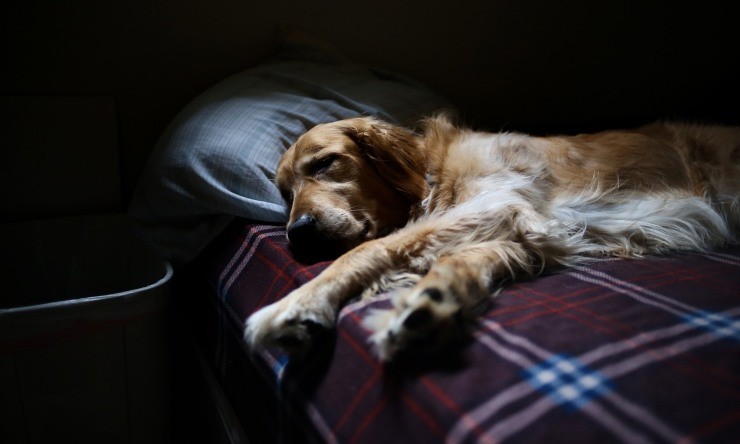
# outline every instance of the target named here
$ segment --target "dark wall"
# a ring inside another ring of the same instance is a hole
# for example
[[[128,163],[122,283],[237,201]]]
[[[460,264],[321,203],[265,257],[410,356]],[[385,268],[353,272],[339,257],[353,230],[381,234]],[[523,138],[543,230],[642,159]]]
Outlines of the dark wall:
[[[228,74],[255,64],[277,49],[279,24],[295,25],[326,39],[356,61],[406,73],[444,93],[459,106],[466,121],[479,127],[540,132],[568,132],[634,125],[661,118],[738,122],[738,54],[736,21],[728,3],[703,2],[685,6],[682,2],[562,2],[507,0],[461,0],[440,4],[421,0],[360,2],[341,0],[291,1],[183,0],[69,1],[25,0],[4,8],[0,24],[0,95],[83,96],[113,97],[116,107],[124,203],[130,195],[153,144],[167,122],[191,97]]]
[[[352,21],[342,20],[343,12],[332,11],[328,17],[335,25],[318,31],[370,63],[381,63],[408,73],[445,92],[475,120],[495,128],[500,125],[543,131],[633,124],[657,118],[675,118],[737,122],[740,39],[736,17],[726,2],[589,1],[585,2],[507,1],[449,2],[449,6],[421,8],[394,6],[389,10],[375,9]],[[406,17],[409,22],[383,26],[384,22],[395,15]],[[308,7],[305,14],[317,20],[319,14]],[[367,33],[363,38],[357,28]]]
[[[274,20],[254,20],[260,11],[240,2],[214,0],[209,2],[156,0],[97,1],[93,0],[29,0],[14,3],[1,15],[0,38],[0,95],[69,96],[96,96],[113,97],[116,103],[124,200],[130,195],[153,144],[165,125],[181,107],[197,93],[222,77],[256,63],[274,50],[278,38]]]

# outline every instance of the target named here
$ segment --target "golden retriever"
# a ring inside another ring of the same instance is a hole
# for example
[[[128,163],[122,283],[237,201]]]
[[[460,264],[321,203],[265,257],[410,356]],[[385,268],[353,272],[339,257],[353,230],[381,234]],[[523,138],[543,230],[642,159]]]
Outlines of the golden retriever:
[[[308,349],[317,331],[331,328],[341,305],[366,290],[391,285],[394,280],[413,281],[413,286],[395,292],[391,309],[375,312],[366,319],[377,356],[384,361],[417,344],[442,345],[461,331],[505,281],[534,276],[544,270],[571,265],[595,258],[612,257],[634,258],[671,251],[701,251],[733,241],[740,224],[740,128],[660,123],[629,131],[612,131],[572,136],[536,137],[521,134],[479,132],[455,126],[444,114],[425,121],[422,135],[368,116],[319,125],[305,133],[284,153],[276,173],[276,183],[291,208],[287,229],[289,241],[296,250],[318,249],[343,254],[316,278],[279,301],[256,312],[246,321],[245,338],[251,348],[274,344],[299,355]]]

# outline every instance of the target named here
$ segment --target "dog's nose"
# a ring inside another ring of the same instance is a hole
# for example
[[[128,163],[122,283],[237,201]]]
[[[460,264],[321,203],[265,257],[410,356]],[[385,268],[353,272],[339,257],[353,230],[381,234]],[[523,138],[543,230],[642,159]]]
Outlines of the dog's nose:
[[[314,243],[318,240],[317,223],[315,218],[308,214],[303,214],[290,224],[287,230],[288,241],[295,247],[300,249],[302,247]]]

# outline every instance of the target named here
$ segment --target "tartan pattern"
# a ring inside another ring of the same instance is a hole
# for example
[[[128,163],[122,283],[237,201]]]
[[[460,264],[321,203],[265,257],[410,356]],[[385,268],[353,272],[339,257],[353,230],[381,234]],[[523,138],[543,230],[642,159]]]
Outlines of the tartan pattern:
[[[740,434],[740,248],[736,245],[720,252],[649,258],[638,261],[611,260],[511,285],[502,292],[483,317],[471,340],[455,352],[439,357],[407,359],[384,367],[372,357],[362,319],[369,310],[390,305],[388,293],[370,301],[354,301],[340,311],[336,336],[318,349],[315,358],[292,368],[276,349],[256,354],[254,364],[266,366],[266,384],[276,384],[293,412],[324,442],[360,443],[391,442],[533,442],[552,441],[585,442],[734,442]],[[228,314],[222,321],[237,328],[256,309],[278,299],[320,273],[329,263],[306,266],[295,261],[288,251],[283,228],[239,222],[207,259],[207,274]],[[222,366],[229,359],[221,356]]]
[[[740,318],[725,316],[721,314],[702,312],[686,316],[687,322],[706,329],[721,337],[725,337],[737,340],[740,340]]]
[[[578,360],[565,356],[554,355],[545,362],[526,369],[526,377],[532,386],[551,397],[556,404],[579,410],[593,398],[603,396],[608,389],[607,385],[608,381],[603,376],[581,364]]]

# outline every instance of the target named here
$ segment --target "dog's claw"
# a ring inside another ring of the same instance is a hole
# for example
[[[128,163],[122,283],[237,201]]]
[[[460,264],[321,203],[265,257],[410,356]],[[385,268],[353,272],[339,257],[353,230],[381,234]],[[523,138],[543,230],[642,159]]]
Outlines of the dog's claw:
[[[370,338],[379,359],[386,361],[390,360],[398,353],[412,346],[417,352],[446,346],[453,339],[459,336],[461,329],[461,307],[451,289],[435,286],[425,287],[422,280],[418,286],[394,298],[394,306],[387,310],[376,310],[365,319],[365,324],[373,333]]]
[[[428,326],[434,320],[434,316],[431,311],[425,308],[420,308],[420,309],[413,311],[407,315],[403,322],[403,327],[410,330],[419,330]]]
[[[249,348],[253,350],[273,345],[277,346],[294,356],[302,356],[311,349],[315,339],[332,326],[333,318],[327,315],[326,311],[319,310],[315,312],[305,308],[300,310],[294,309],[298,304],[291,304],[287,298],[257,311],[247,320],[244,334],[244,338]]]

